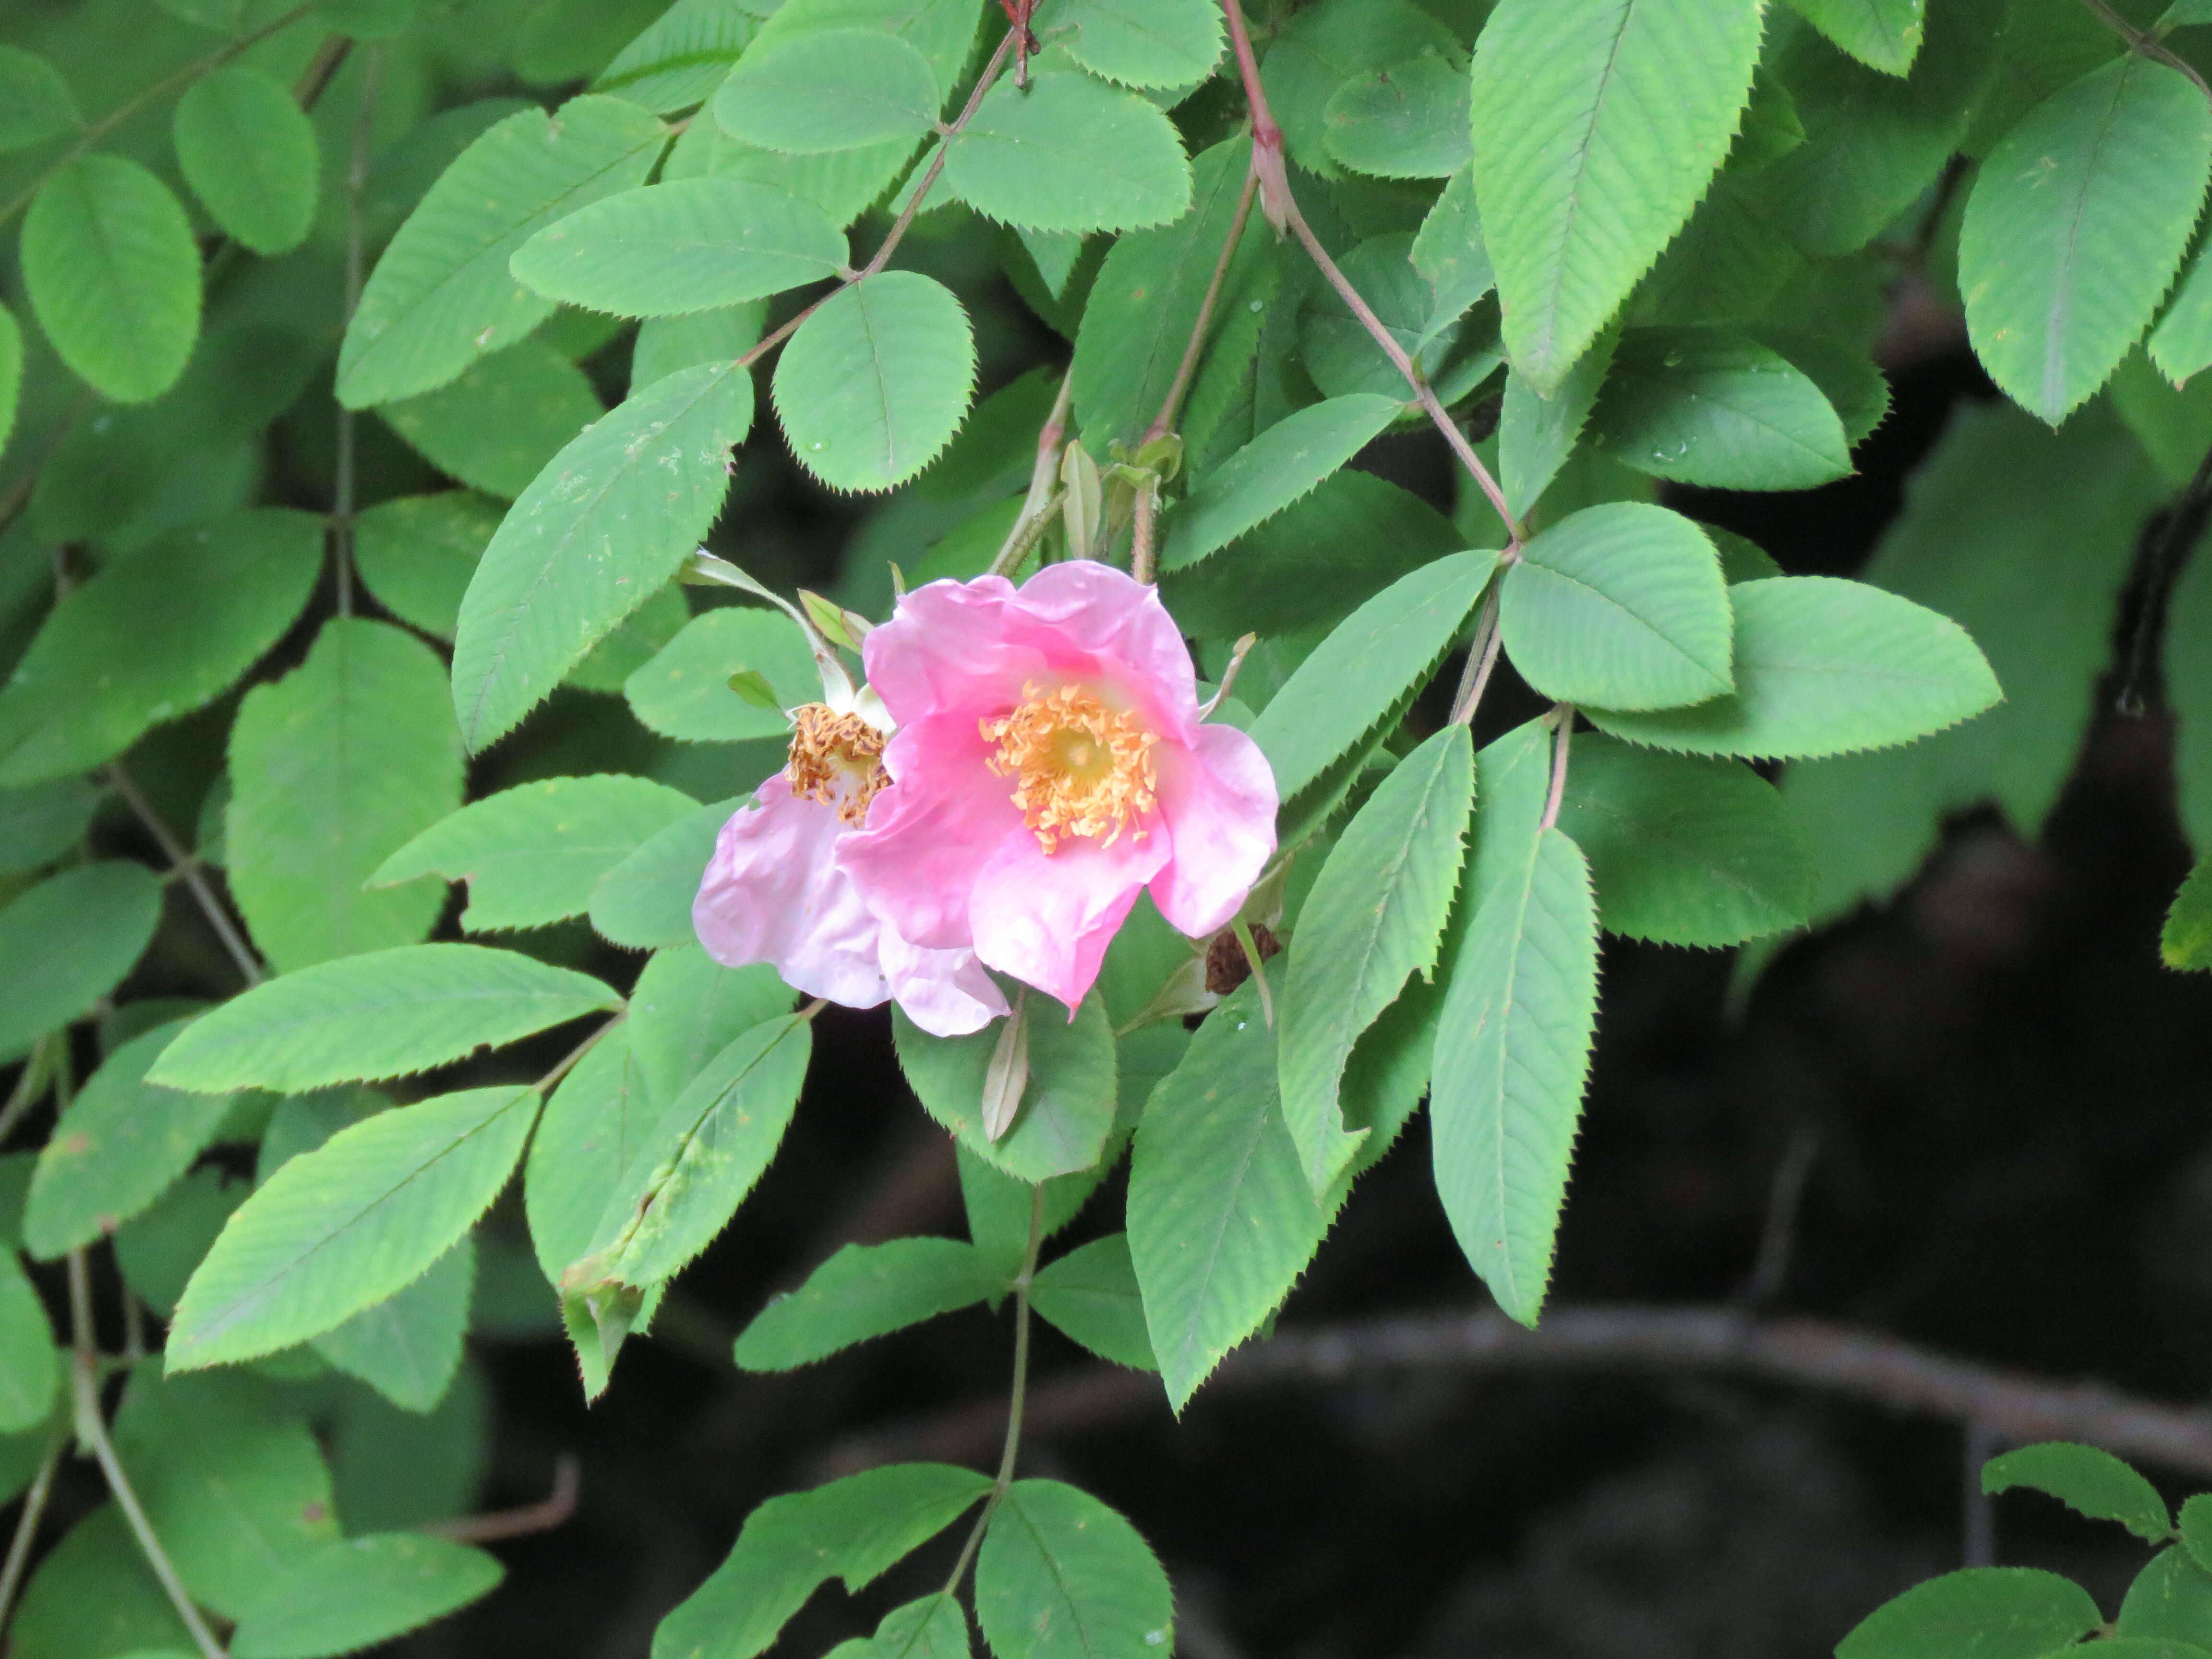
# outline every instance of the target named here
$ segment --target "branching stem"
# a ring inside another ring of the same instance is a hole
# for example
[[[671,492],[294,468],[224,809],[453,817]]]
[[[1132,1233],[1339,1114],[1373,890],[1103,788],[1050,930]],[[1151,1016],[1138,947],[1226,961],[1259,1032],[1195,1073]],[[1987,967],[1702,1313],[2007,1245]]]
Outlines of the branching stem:
[[[967,103],[936,149],[922,177],[867,265],[842,278],[837,289],[811,303],[736,360],[736,367],[749,368],[787,338],[833,295],[882,270],[908,231],[943,169],[949,143],[958,136],[971,119],[1011,54],[1017,36],[1012,31],[1004,37],[978,78]]]
[[[2167,47],[2156,30],[2137,30],[2106,0],[2081,0],[2087,9],[2118,34],[2133,52],[2159,62],[2186,76],[2209,100],[2212,100],[2212,86],[2195,66]]]
[[[76,1435],[94,1456],[149,1564],[204,1659],[226,1659],[225,1653],[193,1603],[160,1542],[117,1456],[105,1422],[99,1394],[99,1364],[94,1344],[88,1273],[82,1249],[69,1253],[68,1268],[72,1328],[73,1419]]]
[[[179,878],[183,880],[248,986],[258,984],[265,975],[261,964],[207,879],[200,861],[180,842],[120,765],[115,762],[106,769],[110,784],[150,833]]]

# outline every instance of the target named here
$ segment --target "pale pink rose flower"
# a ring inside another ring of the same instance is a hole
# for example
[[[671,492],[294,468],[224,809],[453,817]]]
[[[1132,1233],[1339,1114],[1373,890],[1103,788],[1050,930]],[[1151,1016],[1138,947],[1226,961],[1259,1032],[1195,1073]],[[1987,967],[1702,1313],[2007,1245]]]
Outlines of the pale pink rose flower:
[[[1256,744],[1232,726],[1202,723],[1189,652],[1153,588],[1102,563],[1078,560],[1048,566],[1018,590],[1002,576],[932,583],[908,595],[863,647],[870,681],[898,728],[882,757],[890,777],[861,828],[842,837],[838,854],[868,907],[907,939],[930,950],[973,949],[981,962],[1076,1007],[1096,980],[1105,950],[1141,891],[1148,888],[1166,921],[1188,936],[1208,936],[1232,921],[1273,851],[1277,793],[1271,769]]]
[[[884,777],[878,762],[883,738],[858,716],[812,704],[795,711],[792,761],[723,825],[693,906],[694,930],[711,957],[728,966],[769,963],[795,990],[861,1009],[895,999],[919,1027],[941,1037],[970,1034],[1009,1011],[1002,994],[969,949],[923,949],[910,944],[867,908],[836,854],[840,836],[863,817]]]

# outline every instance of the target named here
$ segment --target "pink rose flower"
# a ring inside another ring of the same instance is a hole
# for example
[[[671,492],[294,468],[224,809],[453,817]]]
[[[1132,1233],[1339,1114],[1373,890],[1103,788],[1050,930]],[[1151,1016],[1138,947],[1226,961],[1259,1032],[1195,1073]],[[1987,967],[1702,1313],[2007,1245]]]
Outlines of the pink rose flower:
[[[794,736],[789,763],[723,825],[693,906],[694,930],[711,957],[728,966],[769,963],[794,989],[850,1007],[873,1007],[894,997],[918,1026],[942,1037],[969,1034],[1009,1011],[1004,998],[970,950],[917,948],[869,910],[836,855],[839,839],[862,820],[885,779],[879,760],[884,736],[860,714],[813,703],[793,711]]]
[[[1277,793],[1271,769],[1255,744],[1231,726],[1202,723],[1190,654],[1153,588],[1102,563],[1080,560],[1048,566],[1018,590],[1002,576],[932,583],[908,595],[863,647],[870,681],[898,728],[882,757],[890,778],[860,828],[843,836],[838,855],[867,906],[902,938],[931,951],[972,949],[981,962],[1077,1007],[1096,979],[1105,951],[1141,890],[1148,888],[1165,919],[1188,936],[1207,936],[1231,921],[1273,851]]]

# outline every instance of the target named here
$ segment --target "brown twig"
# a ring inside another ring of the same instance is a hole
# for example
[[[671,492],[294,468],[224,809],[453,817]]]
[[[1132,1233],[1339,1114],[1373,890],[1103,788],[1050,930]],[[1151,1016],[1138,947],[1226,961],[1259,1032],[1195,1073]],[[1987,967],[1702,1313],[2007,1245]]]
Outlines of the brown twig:
[[[1281,131],[1272,116],[1239,0],[1221,0],[1253,119],[1253,167],[1264,211],[1278,229],[1295,234],[1322,273],[1407,383],[1415,398],[1509,529],[1516,546],[1522,537],[1501,489],[1455,422],[1452,420],[1413,362],[1341,271],[1302,216],[1288,182]]]
[[[2094,1382],[2063,1382],[1944,1356],[1885,1334],[1818,1318],[1758,1318],[1735,1308],[1595,1306],[1557,1309],[1531,1332],[1498,1313],[1404,1316],[1280,1332],[1270,1341],[1230,1356],[1206,1389],[1209,1396],[1274,1385],[1331,1383],[1395,1371],[1449,1370],[1488,1373],[1528,1370],[1711,1371],[1827,1391],[1901,1412],[1978,1425],[2014,1443],[2074,1439],[2174,1471],[2212,1477],[2212,1408],[2146,1401]],[[910,1457],[974,1462],[988,1455],[1005,1407],[994,1398],[886,1426],[831,1449],[824,1472],[836,1474]],[[1046,1437],[1085,1431],[1166,1408],[1158,1378],[1143,1373],[1094,1364],[1032,1385],[1028,1408],[1029,1432]]]
[[[546,1498],[528,1505],[470,1516],[422,1526],[416,1530],[434,1536],[476,1544],[503,1540],[553,1530],[564,1524],[573,1516],[578,1503],[580,1484],[580,1464],[573,1455],[563,1453],[556,1461],[552,1491]]]

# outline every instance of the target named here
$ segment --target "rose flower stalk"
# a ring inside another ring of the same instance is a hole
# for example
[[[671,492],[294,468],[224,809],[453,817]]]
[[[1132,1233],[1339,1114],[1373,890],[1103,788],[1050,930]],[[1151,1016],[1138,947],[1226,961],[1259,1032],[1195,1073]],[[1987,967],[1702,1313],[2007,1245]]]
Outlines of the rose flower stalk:
[[[1202,938],[1232,921],[1274,849],[1275,783],[1258,746],[1234,727],[1203,723],[1189,653],[1153,588],[1109,566],[1083,560],[1049,566],[1018,589],[1001,576],[934,582],[908,595],[863,644],[868,690],[796,711],[790,764],[725,825],[693,910],[701,940],[723,963],[772,962],[794,988],[856,1007],[895,998],[918,1025],[941,1036],[971,1032],[1008,1009],[984,966],[1051,994],[1073,1012],[1096,980],[1106,947],[1146,888],[1167,921],[1186,934]]]

